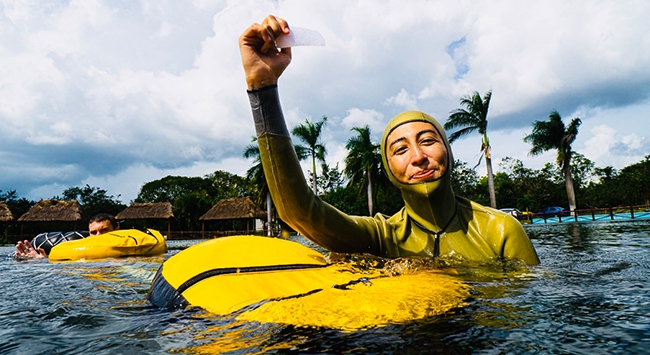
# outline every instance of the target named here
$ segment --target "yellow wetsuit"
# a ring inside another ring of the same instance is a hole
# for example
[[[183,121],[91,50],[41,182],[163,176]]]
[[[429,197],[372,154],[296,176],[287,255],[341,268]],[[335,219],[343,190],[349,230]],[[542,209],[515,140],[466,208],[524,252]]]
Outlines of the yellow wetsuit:
[[[383,164],[387,166],[384,143],[388,135],[395,127],[408,122],[423,121],[434,125],[444,140],[448,154],[448,168],[441,178],[435,181],[413,184],[400,183],[389,171],[389,180],[401,190],[405,205],[400,211],[391,217],[379,213],[372,217],[347,215],[315,196],[307,184],[288,132],[279,101],[277,86],[270,86],[261,89],[248,92],[256,128],[262,163],[272,198],[281,219],[309,239],[331,251],[347,253],[369,253],[384,257],[432,257],[455,254],[467,260],[476,261],[486,261],[497,258],[521,260],[529,264],[538,264],[539,260],[533,246],[520,223],[510,215],[454,195],[451,186],[450,173],[453,169],[453,156],[443,129],[433,117],[417,111],[407,111],[393,118],[386,127],[381,144]]]

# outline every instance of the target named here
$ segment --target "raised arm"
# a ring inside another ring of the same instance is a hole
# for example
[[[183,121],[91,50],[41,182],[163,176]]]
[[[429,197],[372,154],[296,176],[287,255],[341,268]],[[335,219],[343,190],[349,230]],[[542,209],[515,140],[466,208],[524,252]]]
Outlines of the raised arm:
[[[383,229],[373,218],[348,216],[315,196],[307,184],[292,143],[280,105],[277,86],[278,79],[291,61],[291,53],[289,48],[278,50],[275,45],[275,39],[280,35],[289,33],[288,22],[273,16],[268,16],[259,24],[254,24],[247,28],[240,38],[239,42],[248,88],[248,93],[260,149],[260,156],[269,189],[280,218],[294,229],[313,241],[332,251],[343,252],[366,252],[378,254],[388,253],[382,248],[379,234],[383,234]]]

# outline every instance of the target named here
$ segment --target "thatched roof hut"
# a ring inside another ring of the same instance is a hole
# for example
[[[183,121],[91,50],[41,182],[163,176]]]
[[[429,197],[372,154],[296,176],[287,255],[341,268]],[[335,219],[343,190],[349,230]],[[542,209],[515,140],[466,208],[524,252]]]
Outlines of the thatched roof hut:
[[[220,201],[216,204],[207,212],[200,217],[199,220],[204,221],[219,220],[242,219],[262,219],[266,218],[266,213],[262,210],[248,197],[235,197],[233,198],[225,199]]]
[[[83,220],[85,216],[78,201],[76,200],[67,200],[69,201],[51,199],[45,200],[42,199],[16,220],[21,223],[20,228],[20,235],[23,235],[25,224],[27,222],[33,225],[40,225],[41,229],[44,223],[49,228],[53,227],[53,221],[56,228],[70,228],[77,229],[79,222]],[[69,225],[66,227],[62,226]]]
[[[0,222],[9,222],[14,220],[14,217],[12,213],[6,204],[7,203],[0,202]]]
[[[158,203],[133,203],[115,216],[116,220],[168,220],[168,230],[167,235],[170,235],[170,227],[171,221],[174,217],[171,202],[160,202]]]
[[[17,222],[75,222],[83,220],[83,213],[80,205],[78,201],[74,200],[65,201],[61,200],[42,200],[42,199],[19,218]]]
[[[266,217],[266,213],[261,209],[248,197],[236,197],[232,198],[226,199],[220,201],[216,204],[207,212],[198,219],[203,222],[221,220],[230,220],[245,219],[249,220],[254,219],[260,219],[264,220]]]
[[[131,220],[154,219],[170,219],[174,218],[171,202],[161,202],[159,203],[133,203],[114,217],[118,220]]]

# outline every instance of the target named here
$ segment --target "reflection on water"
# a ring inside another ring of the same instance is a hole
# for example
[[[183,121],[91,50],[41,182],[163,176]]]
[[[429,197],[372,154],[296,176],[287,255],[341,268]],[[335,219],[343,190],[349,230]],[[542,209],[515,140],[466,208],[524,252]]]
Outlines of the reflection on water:
[[[458,267],[453,277],[468,287],[468,296],[463,300],[464,306],[451,309],[444,314],[376,328],[357,330],[339,330],[316,327],[263,323],[241,319],[241,312],[227,316],[215,316],[196,308],[172,312],[155,308],[144,300],[154,273],[162,262],[162,258],[133,258],[86,263],[52,263],[42,260],[19,262],[9,258],[0,258],[0,354],[64,353],[68,354],[171,353],[209,354],[221,353],[236,354],[262,353],[445,354],[551,353],[560,354],[646,354],[650,348],[650,298],[648,294],[650,259],[650,220],[625,222],[569,223],[525,226],[543,262],[540,266],[525,268],[515,264],[504,265],[500,263],[468,267]],[[399,274],[441,268],[440,262],[398,261],[333,255],[330,261],[345,264],[352,268],[374,268],[386,273]],[[376,303],[406,291],[393,285],[380,295],[373,295]],[[166,258],[194,243],[172,241]],[[11,247],[0,247],[0,255],[10,254]],[[328,301],[321,301],[324,309],[330,306]]]

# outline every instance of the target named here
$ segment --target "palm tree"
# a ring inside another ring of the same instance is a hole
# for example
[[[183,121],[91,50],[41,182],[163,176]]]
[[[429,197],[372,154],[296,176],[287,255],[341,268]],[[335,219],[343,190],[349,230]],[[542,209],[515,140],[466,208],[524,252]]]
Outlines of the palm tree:
[[[575,193],[571,173],[570,164],[573,153],[571,145],[575,141],[581,121],[579,118],[574,118],[568,126],[565,126],[559,113],[554,110],[549,114],[549,121],[534,121],[532,132],[524,138],[524,142],[531,143],[532,147],[529,153],[531,155],[537,155],[548,150],[557,149],[557,155],[556,162],[560,167],[564,175],[565,181],[565,185],[569,202],[570,212],[575,213],[576,205]]]
[[[370,127],[366,126],[362,128],[356,126],[350,130],[356,131],[357,135],[349,139],[346,145],[348,153],[344,161],[346,165],[343,173],[350,179],[348,186],[359,183],[360,188],[366,187],[367,193],[369,215],[372,216],[373,212],[373,179],[377,179],[381,173],[381,165],[382,163],[380,151],[380,145],[371,141],[370,134]]]
[[[312,175],[313,191],[315,195],[317,192],[316,159],[321,162],[325,162],[326,149],[324,145],[320,143],[320,139],[322,128],[327,121],[327,117],[323,116],[320,122],[313,123],[308,120],[305,121],[305,124],[300,124],[292,129],[292,134],[300,139],[307,146],[295,145],[296,152],[300,160],[302,160],[307,156],[311,156],[312,160]]]
[[[487,134],[487,127],[488,123],[487,118],[492,92],[490,89],[481,99],[480,93],[476,91],[471,95],[463,97],[460,101],[460,105],[466,107],[466,109],[459,108],[453,111],[444,125],[444,129],[448,130],[456,128],[461,128],[449,136],[450,143],[461,137],[471,133],[477,130],[482,136],[481,153],[481,157],[475,167],[479,165],[483,155],[485,158],[491,207],[496,209],[496,203],[494,183],[493,172],[491,160],[491,148]]]
[[[259,145],[257,143],[253,143],[245,147],[243,154],[243,158],[254,158],[254,165],[246,171],[246,178],[259,188],[257,188],[258,195],[254,197],[256,203],[261,204],[264,196],[266,198],[267,216],[268,232],[268,236],[272,236],[272,208],[273,204],[261,161]],[[252,142],[257,142],[257,137],[253,137]]]

